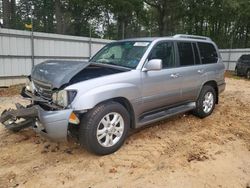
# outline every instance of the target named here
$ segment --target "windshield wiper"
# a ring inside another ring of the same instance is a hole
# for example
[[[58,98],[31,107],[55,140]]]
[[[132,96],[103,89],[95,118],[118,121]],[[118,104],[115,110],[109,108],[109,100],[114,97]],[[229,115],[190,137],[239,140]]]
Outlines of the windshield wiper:
[[[120,65],[112,62],[110,61],[98,61],[94,63],[98,63],[110,65],[111,65],[119,66],[124,67]]]
[[[111,62],[103,62],[99,61],[99,62],[92,61],[91,63],[96,64],[94,65],[98,65],[109,66],[109,65],[113,67],[114,66],[119,69],[124,69],[129,70],[133,69],[131,67],[119,65]]]

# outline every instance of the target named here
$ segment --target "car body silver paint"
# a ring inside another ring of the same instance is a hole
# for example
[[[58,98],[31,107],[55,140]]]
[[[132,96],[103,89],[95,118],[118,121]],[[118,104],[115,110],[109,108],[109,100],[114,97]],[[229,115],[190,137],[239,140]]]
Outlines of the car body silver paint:
[[[214,81],[217,83],[220,93],[225,89],[224,72],[225,68],[217,47],[212,41],[208,41],[193,39],[187,39],[164,37],[162,38],[128,39],[128,40],[152,41],[148,48],[141,59],[137,67],[133,70],[105,76],[99,77],[93,79],[87,80],[70,85],[65,88],[67,90],[77,90],[77,94],[72,103],[68,106],[68,110],[64,110],[49,112],[42,112],[40,118],[42,123],[49,131],[50,137],[55,137],[59,138],[65,136],[68,124],[67,119],[72,111],[87,111],[93,108],[98,104],[104,101],[115,98],[120,97],[127,99],[130,103],[133,109],[137,125],[140,115],[153,109],[165,106],[172,106],[179,103],[187,101],[192,102],[196,101],[203,85],[209,81]],[[219,56],[217,63],[204,65],[196,65],[184,67],[167,68],[155,71],[143,71],[144,66],[147,61],[148,55],[156,44],[161,41],[177,41],[200,42],[205,42],[212,43],[215,47]],[[63,127],[59,128],[59,123]],[[58,117],[58,121],[54,120]]]
[[[73,77],[79,72],[90,64],[88,61],[75,61],[49,60],[37,65],[33,68],[31,75],[31,78],[38,81],[50,84],[52,89],[53,88],[59,88],[63,85],[68,83],[71,79]]]
[[[163,106],[170,106],[179,102],[186,101],[196,101],[196,100],[203,85],[208,81],[214,81],[218,83],[218,85],[225,83],[224,78],[224,65],[219,54],[217,46],[211,41],[207,41],[194,39],[182,39],[165,37],[167,38],[152,38],[152,42],[141,59],[136,69],[126,72],[110,75],[81,82],[69,86],[65,89],[74,90],[78,90],[77,95],[71,105],[71,108],[75,110],[87,110],[92,108],[101,102],[110,99],[120,97],[126,98],[132,104],[136,119],[141,114],[152,109]],[[212,43],[215,47],[219,56],[218,62],[213,64],[203,64],[184,67],[168,68],[157,71],[142,71],[143,68],[149,54],[155,45],[161,41],[178,41],[205,42]],[[176,78],[171,77],[172,74],[177,74],[180,76]],[[149,37],[141,40],[150,41]],[[130,41],[131,39],[122,40],[125,41]],[[132,39],[133,40],[140,40],[138,39]]]
[[[41,108],[38,108],[38,117],[37,124],[34,128],[35,132],[39,133],[48,138],[59,141],[63,141],[67,140],[68,130],[69,120],[70,114],[71,114],[73,110],[72,109],[68,109],[53,111],[46,111]],[[46,130],[45,132],[42,130]]]

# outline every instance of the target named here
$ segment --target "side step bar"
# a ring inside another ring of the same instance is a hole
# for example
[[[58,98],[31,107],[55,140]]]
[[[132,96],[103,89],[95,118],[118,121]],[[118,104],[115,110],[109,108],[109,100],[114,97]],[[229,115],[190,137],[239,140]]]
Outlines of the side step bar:
[[[140,120],[138,124],[138,128],[139,127],[146,125],[162,120],[173,116],[179,114],[192,110],[196,108],[196,103],[194,102],[190,102],[190,103],[183,105],[171,108],[160,110],[162,111],[157,111],[154,113],[150,113],[145,115],[140,118]]]

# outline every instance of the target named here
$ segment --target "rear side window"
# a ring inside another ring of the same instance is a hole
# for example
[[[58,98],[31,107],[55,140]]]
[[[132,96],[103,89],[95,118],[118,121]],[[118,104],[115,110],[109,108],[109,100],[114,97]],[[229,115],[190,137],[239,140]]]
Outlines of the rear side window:
[[[201,61],[202,59],[202,64],[208,64],[217,63],[218,57],[218,55],[214,46],[215,45],[213,45],[209,43],[198,42],[198,46],[200,51]]]
[[[180,66],[185,66],[194,65],[194,57],[193,53],[192,44],[188,42],[177,42],[178,49],[179,53]]]

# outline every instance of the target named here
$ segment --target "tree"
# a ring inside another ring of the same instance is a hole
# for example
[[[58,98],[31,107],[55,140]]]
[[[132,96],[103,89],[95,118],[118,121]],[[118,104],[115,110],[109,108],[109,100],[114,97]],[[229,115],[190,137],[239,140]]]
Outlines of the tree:
[[[56,0],[54,1],[55,5],[55,9],[56,23],[56,32],[59,34],[64,34],[64,29],[63,18],[62,9],[62,5],[60,0]]]
[[[11,8],[9,0],[2,0],[3,12],[3,27],[8,28],[10,27],[10,21],[11,15],[10,17],[11,13]]]
[[[16,28],[17,21],[16,6],[16,1],[14,0],[2,0],[3,16],[3,27],[8,28]]]
[[[250,39],[249,35],[250,31],[250,0],[174,0],[176,1],[168,0],[35,0],[2,0],[3,14],[0,15],[4,23],[4,27],[11,28],[24,29],[24,24],[30,23],[31,5],[35,6],[33,24],[34,31],[46,32],[84,36],[89,36],[91,31],[92,37],[101,37],[111,39],[117,39],[148,36],[165,36],[180,33],[209,36],[217,43],[220,48],[228,48],[232,46],[234,48],[250,47]]]

